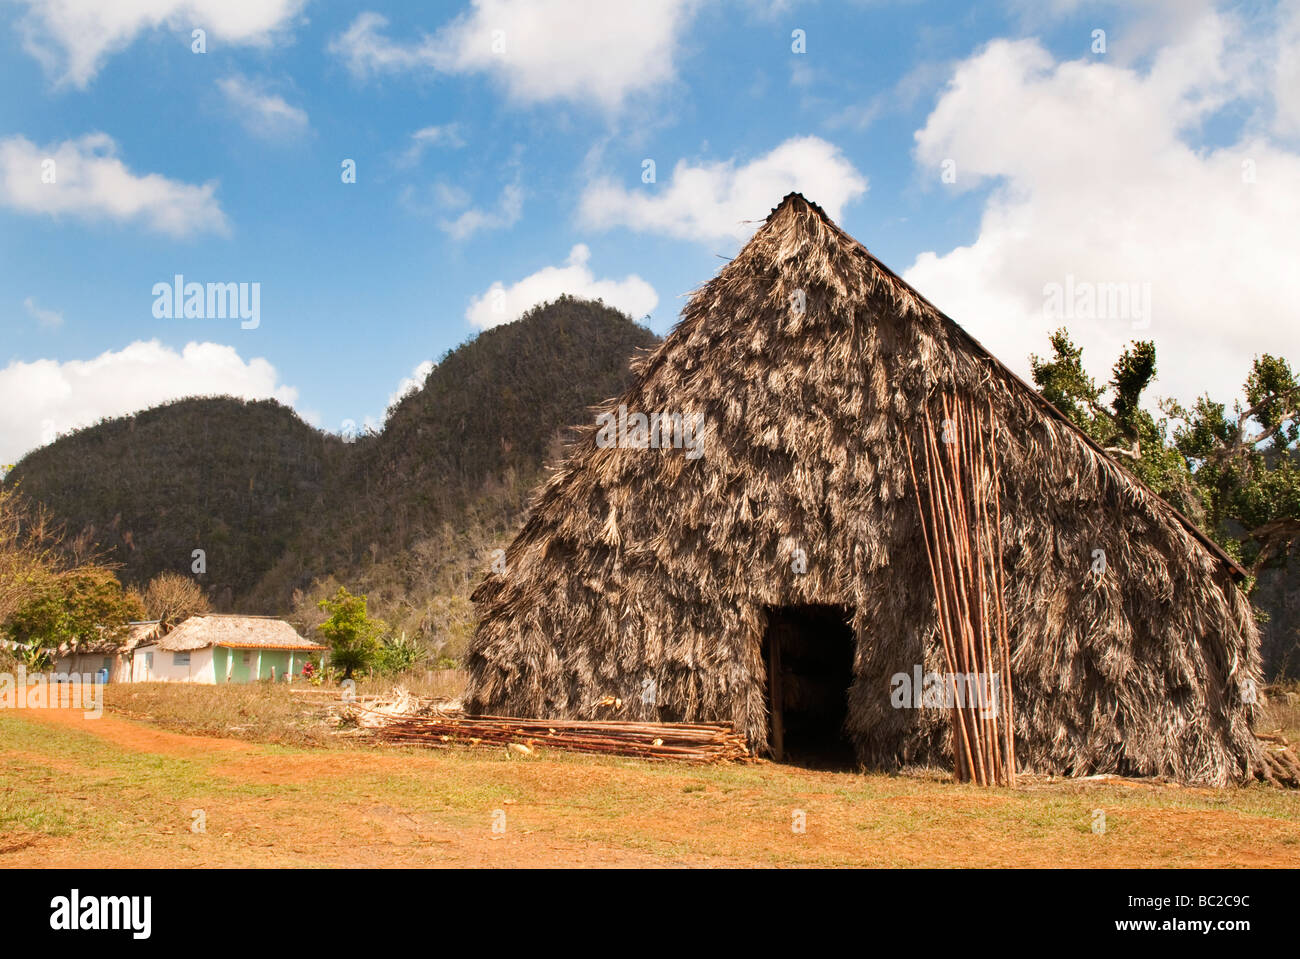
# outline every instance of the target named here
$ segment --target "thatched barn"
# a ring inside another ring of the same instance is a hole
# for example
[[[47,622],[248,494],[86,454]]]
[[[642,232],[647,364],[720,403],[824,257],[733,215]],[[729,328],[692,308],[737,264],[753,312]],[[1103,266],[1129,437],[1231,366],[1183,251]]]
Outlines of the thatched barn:
[[[1004,593],[1011,646],[1016,757],[1020,769],[1068,776],[1110,772],[1220,785],[1246,779],[1259,758],[1252,731],[1253,684],[1259,682],[1258,635],[1236,564],[1215,544],[1108,455],[963,330],[798,194],[780,203],[740,253],[689,301],[679,324],[654,351],[634,361],[635,385],[600,409],[542,489],[521,532],[474,595],[480,621],[469,652],[468,708],[486,714],[677,721],[731,720],[759,752],[768,748],[774,646],[788,750],[816,751],[842,736],[860,763],[872,768],[951,764],[950,727],[945,709],[897,708],[890,695],[894,676],[939,669],[936,606],[904,439],[926,428],[921,414],[941,395],[965,396],[992,410],[1001,487]],[[648,445],[635,414],[699,425],[693,444],[661,428]]]

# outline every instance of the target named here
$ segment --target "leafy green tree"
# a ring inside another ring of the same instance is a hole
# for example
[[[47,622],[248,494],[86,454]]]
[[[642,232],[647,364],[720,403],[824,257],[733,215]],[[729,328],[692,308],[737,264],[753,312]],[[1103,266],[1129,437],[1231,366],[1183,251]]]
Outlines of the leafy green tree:
[[[376,668],[381,672],[389,674],[400,674],[415,667],[424,657],[424,650],[419,642],[409,638],[404,631],[398,635],[386,637],[382,642],[376,661]]]
[[[98,637],[101,629],[109,633],[130,621],[143,617],[143,609],[135,596],[125,591],[112,570],[101,566],[91,566],[72,570],[49,579],[43,589],[9,618],[5,628],[14,640],[41,649],[54,648],[66,642],[84,641]]]
[[[1095,439],[1101,440],[1095,428],[1095,421],[1105,413],[1101,405],[1102,390],[1082,367],[1082,348],[1072,343],[1065,328],[1060,328],[1049,337],[1053,352],[1051,359],[1046,360],[1033,353],[1030,357],[1032,375],[1039,392],[1073,422]]]
[[[330,658],[332,666],[343,669],[345,679],[350,679],[355,671],[365,671],[373,665],[380,651],[380,637],[387,629],[382,621],[368,616],[366,595],[356,596],[341,586],[333,599],[323,599],[317,605],[329,614],[327,619],[316,628],[326,638],[331,650]]]
[[[1137,477],[1197,522],[1204,522],[1204,512],[1189,464],[1167,441],[1170,428],[1168,418],[1156,419],[1141,406],[1142,396],[1156,376],[1156,355],[1153,341],[1133,341],[1114,364],[1110,381],[1101,386],[1082,369],[1082,348],[1074,344],[1063,327],[1050,336],[1053,354],[1049,360],[1031,354],[1031,372],[1039,392],[1102,447],[1126,465]]]
[[[1167,414],[1180,422],[1173,432],[1173,446],[1192,468],[1204,506],[1207,530],[1254,573],[1275,561],[1284,560],[1300,533],[1300,467],[1297,462],[1297,445],[1300,438],[1300,381],[1284,359],[1266,354],[1256,358],[1243,386],[1243,400],[1234,400],[1232,408],[1203,394],[1189,409],[1169,400],[1163,405]]]
[[[28,502],[17,489],[0,487],[0,624],[5,624],[19,610],[41,596],[48,590],[62,568],[58,532],[50,522],[46,511]]]
[[[1159,421],[1141,407],[1141,397],[1157,373],[1153,343],[1133,342],[1114,365],[1110,382],[1101,387],[1082,369],[1081,352],[1063,328],[1051,336],[1052,358],[1030,357],[1033,378],[1043,396],[1154,489],[1187,514],[1255,575],[1268,564],[1284,560],[1300,535],[1300,381],[1285,359],[1266,354],[1256,358],[1243,386],[1242,397],[1229,405],[1203,394],[1190,408],[1168,399],[1158,404],[1163,416]]]

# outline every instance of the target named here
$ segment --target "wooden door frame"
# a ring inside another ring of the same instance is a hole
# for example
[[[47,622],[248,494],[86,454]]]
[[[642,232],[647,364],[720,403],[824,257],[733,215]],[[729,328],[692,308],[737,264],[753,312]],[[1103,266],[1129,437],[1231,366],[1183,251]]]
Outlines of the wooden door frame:
[[[768,648],[767,662],[771,735],[770,747],[774,760],[779,762],[784,760],[783,686],[781,679],[780,630],[773,630],[769,621],[765,631]]]

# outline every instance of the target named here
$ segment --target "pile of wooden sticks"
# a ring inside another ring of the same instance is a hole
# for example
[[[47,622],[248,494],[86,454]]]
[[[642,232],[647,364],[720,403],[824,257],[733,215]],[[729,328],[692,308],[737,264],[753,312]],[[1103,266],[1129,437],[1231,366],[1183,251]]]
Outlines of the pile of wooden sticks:
[[[1260,768],[1256,770],[1256,778],[1276,786],[1287,788],[1300,788],[1300,761],[1290,743],[1279,733],[1268,734],[1256,732],[1256,738],[1261,741],[1260,758]]]
[[[984,785],[1014,785],[1016,772],[1010,656],[1003,592],[1000,486],[991,400],[984,416],[967,398],[942,396],[939,423],[925,409],[925,429],[920,455],[915,455],[910,438],[905,439],[937,607],[939,631],[948,673],[955,779]],[[923,460],[924,489],[918,480],[917,459]],[[973,698],[973,689],[985,692]]]
[[[675,723],[555,720],[486,716],[397,716],[376,730],[376,737],[393,744],[433,747],[468,745],[515,748],[524,753],[547,747],[577,752],[702,763],[726,762],[751,757],[744,738],[736,734],[730,723]]]

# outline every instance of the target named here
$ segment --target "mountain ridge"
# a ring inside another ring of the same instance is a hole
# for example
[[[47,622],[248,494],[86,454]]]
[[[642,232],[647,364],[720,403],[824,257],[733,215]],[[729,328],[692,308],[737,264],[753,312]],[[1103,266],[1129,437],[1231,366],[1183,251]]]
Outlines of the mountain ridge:
[[[469,625],[468,589],[493,548],[513,534],[547,463],[558,461],[571,428],[585,420],[592,407],[627,388],[632,355],[659,342],[656,334],[603,303],[565,297],[534,308],[514,322],[487,329],[445,353],[420,385],[391,405],[382,429],[348,440],[312,427],[278,401],[192,396],[78,429],[23,457],[4,479],[47,507],[82,550],[94,542],[129,585],[140,585],[164,569],[195,576],[218,609],[291,615],[307,626],[319,616],[314,601],[340,584],[371,595],[371,607],[392,625],[455,652]],[[204,550],[206,572],[193,573],[195,549]]]

